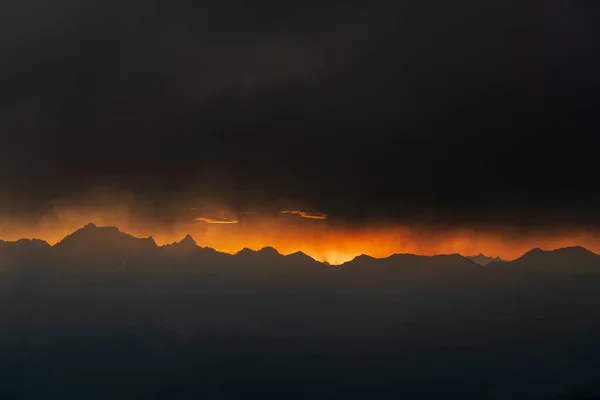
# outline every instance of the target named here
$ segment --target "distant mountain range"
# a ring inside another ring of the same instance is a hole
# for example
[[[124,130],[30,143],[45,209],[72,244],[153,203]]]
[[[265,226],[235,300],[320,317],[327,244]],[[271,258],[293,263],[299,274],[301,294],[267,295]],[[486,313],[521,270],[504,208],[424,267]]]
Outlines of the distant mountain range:
[[[330,265],[326,262],[322,263],[303,253],[299,252],[285,256],[272,247],[267,247],[257,251],[246,248],[233,255],[219,252],[209,247],[200,247],[190,234],[180,241],[169,245],[158,246],[152,237],[144,238],[137,238],[121,231],[116,227],[99,227],[91,223],[67,236],[61,241],[53,246],[44,241],[36,239],[23,239],[13,242],[1,241],[0,258],[23,253],[31,255],[46,252],[50,254],[59,254],[84,257],[89,256],[111,257],[118,256],[154,256],[160,254],[164,256],[180,256],[185,255],[199,257],[210,255],[215,258],[226,259],[255,260],[274,261],[278,259],[290,259],[300,263]],[[417,261],[431,263],[457,263],[472,266],[467,260],[481,266],[499,267],[503,265],[506,269],[516,265],[522,268],[539,270],[538,264],[550,265],[554,273],[579,273],[583,272],[596,273],[595,264],[600,261],[600,256],[582,247],[573,247],[547,251],[535,248],[514,261],[506,261],[498,257],[488,257],[482,254],[464,257],[459,254],[431,256],[422,256],[407,254],[396,254],[389,257],[378,259],[365,255],[361,255],[352,260],[341,265],[340,267],[378,265],[400,264]],[[558,264],[563,265],[559,269]]]
[[[337,267],[317,261],[301,252],[284,256],[270,246],[257,251],[246,248],[232,255],[199,246],[190,235],[171,245],[158,246],[152,238],[136,238],[117,229],[88,224],[53,246],[37,239],[0,243],[0,398],[131,399],[259,398],[264,399],[353,398],[468,399],[548,399],[575,393],[600,393],[600,319],[596,308],[600,301],[600,256],[579,246],[548,251],[533,249],[514,261],[504,261],[483,256],[397,254],[379,259],[363,254]]]

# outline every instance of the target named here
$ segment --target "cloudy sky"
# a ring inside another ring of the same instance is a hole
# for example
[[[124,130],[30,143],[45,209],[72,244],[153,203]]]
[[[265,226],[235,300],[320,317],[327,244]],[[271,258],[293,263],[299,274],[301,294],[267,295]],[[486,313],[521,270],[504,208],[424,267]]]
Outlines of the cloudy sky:
[[[137,0],[106,1],[42,0],[8,0],[0,5],[2,89],[0,93],[0,214],[4,220],[38,220],[61,205],[89,204],[95,193],[120,193],[101,201],[122,203],[125,195],[133,218],[164,225],[190,217],[186,211],[199,207],[197,217],[237,221],[248,213],[304,212],[285,215],[298,218],[326,216],[328,223],[357,228],[382,224],[405,227],[539,230],[600,230],[598,140],[599,117],[595,107],[600,91],[600,26],[594,16],[600,14],[598,2],[569,0],[521,1],[501,0],[448,2],[441,0],[294,2],[224,0],[216,2]],[[222,204],[221,211],[208,215],[202,208],[208,202]]]

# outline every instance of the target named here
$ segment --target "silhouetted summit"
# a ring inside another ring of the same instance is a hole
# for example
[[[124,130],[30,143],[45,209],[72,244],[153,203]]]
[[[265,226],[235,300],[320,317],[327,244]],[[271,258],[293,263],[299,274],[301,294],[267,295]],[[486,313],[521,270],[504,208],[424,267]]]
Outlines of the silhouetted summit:
[[[192,237],[190,234],[186,235],[184,239],[182,239],[179,243],[180,245],[189,246],[197,246],[197,244],[196,242]]]
[[[267,246],[258,251],[258,254],[272,256],[280,256],[281,254],[274,248],[270,246]]]
[[[268,246],[256,251],[248,248],[244,248],[235,254],[239,256],[247,258],[258,258],[263,259],[270,258],[270,259],[282,256],[275,248]]]
[[[317,262],[316,260],[301,251],[297,251],[297,252],[287,255],[286,258],[295,260],[296,261],[300,261]]]
[[[188,234],[183,239],[178,242],[166,245],[160,247],[159,252],[167,257],[171,256],[176,257],[192,257],[197,254],[202,253],[205,249],[200,248],[192,237],[192,236]]]
[[[358,266],[367,264],[378,261],[377,260],[377,259],[371,256],[364,254],[362,254],[357,256],[351,260],[346,262],[341,265],[346,266]]]
[[[237,252],[236,255],[237,256],[241,255],[244,256],[250,256],[256,253],[257,252],[253,250],[248,248],[243,248],[243,249]]]
[[[91,223],[67,236],[53,247],[59,250],[73,254],[85,255],[87,251],[91,254],[100,253],[104,255],[108,255],[121,252],[136,253],[140,254],[144,252],[152,251],[159,248],[152,237],[146,238],[137,238],[121,231],[116,227],[99,227]]]
[[[198,249],[199,247],[196,242],[191,235],[187,234],[181,241],[166,245],[162,247],[169,248],[174,248],[178,249],[191,250]]]
[[[600,256],[580,246],[576,246],[547,251],[539,248],[532,249],[519,258],[507,264],[513,267],[522,268],[549,275],[574,275],[596,273],[600,274]]]

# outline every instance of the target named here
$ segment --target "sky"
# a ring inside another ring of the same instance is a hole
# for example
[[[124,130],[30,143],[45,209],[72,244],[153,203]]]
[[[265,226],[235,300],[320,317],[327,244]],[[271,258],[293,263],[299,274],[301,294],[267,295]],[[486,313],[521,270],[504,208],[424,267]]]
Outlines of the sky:
[[[279,2],[229,0],[216,2],[137,0],[77,2],[73,0],[9,0],[0,5],[1,54],[0,129],[0,237],[36,236],[54,240],[89,219],[114,223],[133,232],[151,234],[167,242],[189,230],[217,247],[239,247],[244,244],[269,245],[287,238],[285,248],[315,248],[327,243],[373,252],[410,251],[436,252],[485,250],[509,258],[529,245],[583,242],[594,248],[600,221],[596,135],[600,126],[595,108],[600,86],[600,27],[594,20],[600,9],[595,1],[553,0],[527,2],[504,0],[446,2],[442,0]],[[388,243],[384,250],[374,251],[372,243]],[[237,237],[235,245],[217,237]],[[469,246],[439,244],[463,241]],[[347,238],[364,237],[360,244]]]

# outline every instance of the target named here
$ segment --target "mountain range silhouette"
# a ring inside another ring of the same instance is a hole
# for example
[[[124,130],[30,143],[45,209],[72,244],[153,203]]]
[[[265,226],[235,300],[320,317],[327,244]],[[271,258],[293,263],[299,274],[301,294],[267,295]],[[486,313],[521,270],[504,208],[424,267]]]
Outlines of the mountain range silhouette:
[[[0,397],[8,399],[26,398],[169,399],[221,398],[300,399],[316,398],[515,399],[587,398],[575,394],[600,394],[600,320],[596,311],[600,300],[600,256],[579,246],[548,251],[535,248],[514,261],[493,261],[484,266],[458,254],[427,256],[396,254],[382,259],[361,255],[337,267],[317,261],[300,251],[286,256],[269,246],[260,250],[243,249],[234,255],[199,246],[190,235],[175,243],[159,247],[152,238],[136,238],[117,229],[88,224],[53,246],[36,239],[0,243]]]
[[[190,234],[186,235],[181,241],[162,246],[157,245],[152,237],[138,238],[122,232],[116,227],[102,227],[89,223],[66,237],[53,246],[39,239],[23,239],[13,242],[0,241],[4,249],[4,257],[25,253],[32,255],[45,252],[49,255],[65,255],[86,257],[99,256],[110,258],[128,256],[148,257],[159,254],[170,255],[183,255],[196,256],[200,262],[203,256],[210,255],[224,259],[239,259],[265,262],[288,259],[309,265],[320,264],[330,267],[329,263],[320,262],[300,251],[289,255],[282,255],[274,247],[266,247],[256,251],[246,247],[233,255],[219,252],[213,248],[199,246]],[[343,268],[374,267],[388,268],[393,266],[412,265],[422,268],[458,266],[465,268],[474,268],[479,265],[505,269],[518,268],[550,274],[591,274],[600,273],[600,256],[580,246],[551,250],[533,249],[513,261],[507,261],[482,255],[466,257],[457,254],[429,256],[422,256],[411,254],[396,254],[383,258],[376,258],[363,254],[337,267]]]

